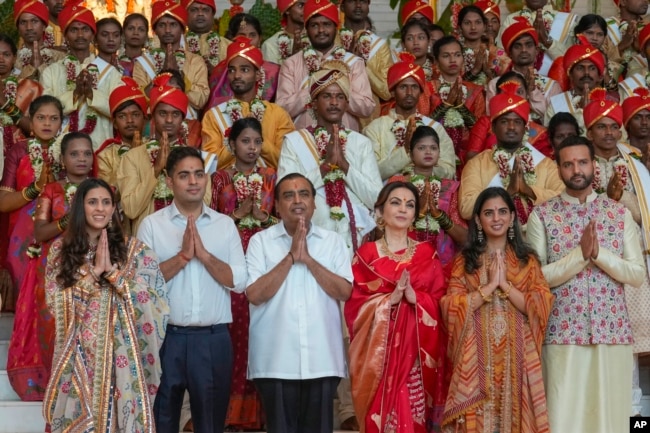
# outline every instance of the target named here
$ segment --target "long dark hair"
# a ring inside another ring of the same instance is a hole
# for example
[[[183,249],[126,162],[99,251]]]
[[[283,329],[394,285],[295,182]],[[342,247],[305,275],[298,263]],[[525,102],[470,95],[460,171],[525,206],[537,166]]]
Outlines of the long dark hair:
[[[516,214],[516,210],[514,202],[505,189],[500,187],[489,187],[481,192],[476,201],[469,223],[467,241],[461,252],[465,260],[465,270],[469,275],[478,270],[482,264],[480,260],[481,254],[485,252],[487,248],[487,243],[484,239],[481,243],[478,238],[478,232],[476,219],[487,200],[500,197],[505,202],[511,213],[515,215],[513,222],[514,236],[512,240],[506,237],[507,243],[513,250],[522,265],[526,265],[531,256],[537,258],[535,251],[524,242],[519,223]]]
[[[63,238],[61,250],[61,267],[56,280],[66,288],[74,285],[78,278],[77,272],[84,263],[90,245],[86,228],[86,218],[84,206],[85,197],[89,191],[98,188],[103,188],[110,193],[112,203],[116,204],[114,192],[106,182],[100,179],[91,178],[85,180],[78,186],[69,214],[68,226]],[[126,261],[127,250],[121,225],[116,212],[113,212],[111,224],[106,228],[111,262],[120,265]]]

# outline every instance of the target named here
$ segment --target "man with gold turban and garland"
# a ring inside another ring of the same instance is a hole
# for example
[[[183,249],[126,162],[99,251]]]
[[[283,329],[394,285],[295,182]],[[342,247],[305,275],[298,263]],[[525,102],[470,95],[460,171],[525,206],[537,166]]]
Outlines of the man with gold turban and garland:
[[[44,69],[51,64],[62,59],[65,55],[63,52],[53,49],[54,41],[50,34],[46,30],[48,24],[49,14],[47,6],[39,0],[18,0],[14,5],[14,20],[23,45],[18,51],[15,67],[21,70],[19,78],[33,77],[38,80]],[[38,69],[38,74],[34,74]]]
[[[462,217],[466,219],[471,218],[476,199],[485,188],[493,186],[505,188],[512,197],[515,203],[520,224],[525,225],[533,207],[560,193],[564,187],[553,161],[546,157],[527,142],[523,141],[530,111],[529,102],[515,93],[519,83],[512,81],[508,81],[500,86],[503,92],[496,95],[490,100],[490,116],[492,123],[492,130],[496,137],[497,142],[494,148],[485,150],[467,162],[463,170],[459,192],[460,201],[459,210]]]
[[[117,178],[117,185],[121,195],[122,208],[126,217],[130,220],[132,233],[136,233],[140,224],[145,217],[169,205],[173,199],[173,192],[166,186],[164,170],[169,153],[174,147],[187,146],[186,138],[182,136],[182,123],[186,116],[188,107],[188,99],[186,94],[181,90],[168,84],[171,75],[164,74],[155,78],[151,89],[149,106],[158,137],[153,138],[143,145],[132,149],[122,156],[118,167]],[[209,182],[204,197],[205,204],[209,204],[211,199],[211,190]],[[206,157],[205,162],[208,167],[211,161]]]
[[[205,61],[209,76],[213,68],[226,57],[226,50],[230,42],[225,38],[221,37],[217,31],[213,30],[214,22],[214,17],[216,13],[216,5],[214,0],[184,0],[183,5],[187,10],[188,17],[187,22],[188,29],[185,35],[185,49],[193,54],[200,55]]]
[[[589,95],[589,102],[584,109],[584,120],[588,131],[586,140],[582,137],[570,137],[560,144],[557,153],[558,169],[566,186],[565,192],[536,207],[528,222],[528,241],[536,251],[543,266],[542,271],[556,298],[549,317],[542,353],[542,358],[550,431],[583,433],[602,432],[622,432],[628,428],[632,399],[634,328],[627,308],[630,302],[628,295],[635,287],[648,292],[642,285],[648,275],[643,256],[638,225],[634,222],[634,206],[638,217],[638,200],[643,199],[643,193],[637,190],[634,198],[638,172],[628,154],[618,143],[624,113],[618,103],[606,99],[606,89],[597,87]],[[646,181],[650,182],[647,170],[641,165]]]
[[[137,58],[133,73],[133,77],[148,96],[152,87],[152,81],[162,70],[175,69],[182,73],[189,105],[187,110],[189,119],[197,119],[200,110],[202,110],[208,99],[210,93],[207,69],[204,59],[199,55],[193,54],[187,45],[183,48],[181,44],[184,31],[188,21],[188,12],[182,5],[170,0],[158,0],[152,4],[152,28],[160,40],[161,48],[154,49]]]
[[[408,153],[409,145],[407,141],[413,129],[421,125],[431,126],[437,133],[440,139],[440,160],[432,172],[437,176],[444,178],[454,178],[456,171],[456,157],[451,139],[441,124],[417,111],[417,105],[420,95],[424,91],[425,83],[425,75],[422,67],[411,61],[400,61],[390,67],[387,74],[387,85],[396,103],[389,113],[374,120],[362,132],[372,141],[382,180],[385,180],[400,172],[412,162]]]
[[[96,32],[95,17],[91,11],[73,1],[65,6],[59,15],[59,20],[68,44],[68,53],[63,59],[52,64],[44,69],[41,78],[43,93],[57,97],[63,104],[64,114],[69,116],[68,132],[83,132],[89,134],[92,140],[93,149],[97,149],[104,141],[112,136],[112,125],[109,108],[109,95],[114,88],[121,84],[122,74],[111,64],[91,53],[90,45]]]
[[[563,58],[563,68],[569,78],[570,88],[566,91],[550,98],[544,118],[545,126],[555,114],[561,112],[567,112],[573,115],[584,132],[583,108],[588,101],[587,96],[592,89],[602,86],[606,63],[605,58],[601,51],[591,45],[585,38],[581,36],[581,44],[572,45],[566,52]],[[618,95],[612,94],[611,98],[618,102]]]
[[[223,60],[227,63],[229,84],[234,94],[233,98],[214,107],[205,113],[202,124],[202,149],[218,155],[218,165],[220,170],[231,166],[234,162],[234,156],[227,144],[230,128],[235,121],[243,117],[254,117],[262,124],[263,143],[260,157],[266,166],[277,168],[283,137],[296,129],[289,115],[280,105],[263,100],[260,94],[263,86],[264,76],[262,67],[264,60],[261,50],[253,46],[248,38],[237,36],[227,49],[227,57]]]
[[[282,65],[285,60],[300,51],[304,45],[308,45],[309,41],[305,33],[304,18],[303,12],[304,10],[305,0],[277,0],[277,7],[282,16],[281,21],[281,29],[262,43],[262,50],[265,60],[271,62]]]
[[[287,110],[292,117],[296,128],[303,128],[314,125],[314,119],[309,110],[308,104],[310,91],[309,86],[311,75],[320,69],[320,65],[328,60],[336,60],[346,64],[349,71],[349,81],[351,85],[346,111],[343,116],[342,122],[345,127],[356,131],[360,130],[360,119],[370,116],[375,108],[372,92],[363,60],[347,51],[341,46],[336,44],[337,28],[339,24],[339,12],[336,6],[328,0],[307,0],[304,7],[304,21],[310,44],[301,51],[286,59],[280,70],[276,102]]]

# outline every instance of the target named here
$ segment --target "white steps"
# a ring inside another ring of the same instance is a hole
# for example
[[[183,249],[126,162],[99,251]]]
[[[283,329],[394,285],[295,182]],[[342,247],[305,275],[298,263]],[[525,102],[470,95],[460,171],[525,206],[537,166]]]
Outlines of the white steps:
[[[42,402],[25,402],[21,401],[12,388],[9,382],[6,370],[7,354],[10,336],[13,328],[13,314],[7,313],[0,313],[0,433],[41,433],[45,431],[45,424],[42,414]]]

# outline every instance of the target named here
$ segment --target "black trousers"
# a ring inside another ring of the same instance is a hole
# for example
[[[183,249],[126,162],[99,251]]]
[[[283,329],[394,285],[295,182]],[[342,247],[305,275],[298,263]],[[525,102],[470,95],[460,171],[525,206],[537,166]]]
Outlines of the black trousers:
[[[260,379],[252,380],[260,393],[266,416],[267,433],[333,433],[333,403],[340,377],[325,377],[316,379],[302,380]]]
[[[160,353],[162,368],[161,382],[154,403],[154,414],[157,433],[178,433],[181,409],[185,391],[189,392],[192,419],[195,433],[223,433],[229,400],[233,358],[233,348],[226,324],[204,327],[183,327],[172,325],[167,325],[167,332]]]

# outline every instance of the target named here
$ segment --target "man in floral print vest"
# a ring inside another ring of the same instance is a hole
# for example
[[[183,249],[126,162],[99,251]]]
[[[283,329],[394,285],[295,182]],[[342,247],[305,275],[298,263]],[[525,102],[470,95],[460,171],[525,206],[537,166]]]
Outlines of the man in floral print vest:
[[[476,198],[486,188],[492,186],[502,187],[508,190],[515,203],[520,224],[525,225],[533,207],[562,192],[563,186],[553,161],[546,157],[525,140],[525,135],[530,109],[528,101],[515,94],[519,82],[507,81],[500,86],[503,92],[494,96],[489,103],[492,129],[497,141],[495,148],[485,150],[469,160],[463,169],[459,193],[459,210],[462,217],[466,219],[471,218]]]
[[[374,120],[362,132],[372,141],[381,176],[385,180],[405,169],[412,162],[408,153],[409,145],[406,141],[409,135],[408,129],[422,125],[431,126],[437,133],[440,139],[440,159],[433,171],[435,175],[444,178],[453,178],[456,172],[456,158],[452,141],[442,125],[434,120],[418,112],[417,104],[425,86],[425,76],[423,68],[413,62],[400,61],[390,67],[387,74],[387,80],[388,88],[395,102],[395,106],[389,113]]]
[[[52,64],[44,69],[41,78],[44,94],[55,96],[62,102],[65,114],[69,121],[66,132],[84,132],[91,136],[93,149],[97,149],[106,139],[112,136],[112,124],[109,114],[108,102],[111,91],[121,83],[121,73],[112,65],[91,53],[90,44],[97,31],[93,13],[73,0],[67,4],[59,15],[59,21],[68,45],[68,53],[63,59]]]
[[[208,99],[209,95],[208,73],[204,59],[199,55],[192,53],[187,46],[183,49],[181,42],[184,30],[188,20],[188,12],[183,6],[171,0],[159,0],[152,4],[152,28],[160,40],[161,48],[154,49],[137,58],[133,73],[133,77],[148,96],[151,89],[151,81],[164,69],[176,69],[183,74],[185,82],[186,92],[189,102],[189,119],[198,119],[198,112],[202,110]]]
[[[335,43],[339,21],[339,12],[336,6],[328,0],[307,0],[304,7],[304,21],[310,45],[286,60],[281,67],[278,82],[276,101],[279,105],[286,109],[292,117],[297,128],[303,128],[314,125],[314,118],[310,111],[309,102],[309,84],[310,76],[319,69],[321,64],[328,60],[335,60],[343,62],[347,65],[351,87],[346,111],[343,116],[342,122],[345,127],[357,131],[361,130],[359,120],[372,114],[375,106],[370,85],[364,63],[362,59],[348,52],[341,46]]]
[[[593,142],[597,163],[593,186],[597,193],[602,193],[625,206],[630,212],[635,222],[641,226],[642,230],[637,236],[637,241],[641,243],[641,248],[646,252],[650,247],[650,210],[647,203],[650,198],[650,174],[641,160],[640,150],[620,141],[624,123],[629,125],[629,121],[645,107],[649,106],[648,99],[636,95],[625,100],[623,109],[618,103],[604,99],[604,89],[596,89],[590,93],[590,103],[585,107],[584,114],[587,137]],[[650,307],[650,282],[648,278],[648,256],[646,255],[646,271],[643,286],[638,290],[626,290],[626,298],[634,339],[635,362],[632,409],[631,415],[639,414],[641,410],[641,399],[642,393],[639,385],[638,368],[638,358],[636,354],[650,352],[650,336],[648,314]]]
[[[233,122],[243,117],[254,117],[262,124],[263,143],[260,158],[266,166],[277,168],[282,141],[285,135],[295,130],[293,123],[288,113],[280,105],[263,100],[261,96],[263,85],[264,75],[262,71],[264,60],[261,50],[253,46],[248,38],[238,35],[228,47],[226,61],[228,65],[228,83],[234,94],[233,98],[214,107],[207,111],[202,121],[202,149],[217,154],[220,169],[228,168],[233,164],[235,159],[228,144],[228,135]]]
[[[632,357],[633,337],[627,310],[625,284],[640,287],[646,273],[636,225],[630,212],[620,203],[594,191],[592,185],[597,165],[593,146],[585,137],[568,137],[556,150],[558,169],[566,188],[564,192],[535,208],[529,219],[527,235],[543,266],[542,270],[556,299],[550,314],[542,354],[542,361],[550,427],[553,432],[590,433],[627,432],[631,405]]]

